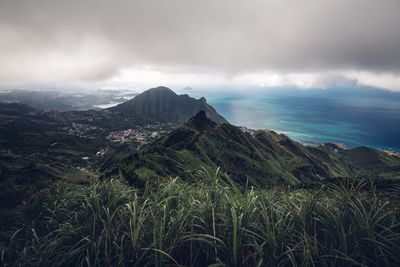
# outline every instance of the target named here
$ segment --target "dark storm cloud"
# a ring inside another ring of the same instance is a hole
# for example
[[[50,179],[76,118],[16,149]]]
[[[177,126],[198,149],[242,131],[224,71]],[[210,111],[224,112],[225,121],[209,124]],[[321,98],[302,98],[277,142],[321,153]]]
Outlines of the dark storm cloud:
[[[227,0],[144,0],[140,1],[94,0],[35,1],[29,0],[0,0],[0,79],[2,83],[26,80],[99,80],[111,77],[123,69],[144,65],[159,66],[166,70],[176,68],[207,70],[233,75],[243,73],[264,71],[293,72],[322,72],[336,70],[345,70],[395,74],[400,72],[400,0],[306,0],[302,1],[272,0],[237,1]]]

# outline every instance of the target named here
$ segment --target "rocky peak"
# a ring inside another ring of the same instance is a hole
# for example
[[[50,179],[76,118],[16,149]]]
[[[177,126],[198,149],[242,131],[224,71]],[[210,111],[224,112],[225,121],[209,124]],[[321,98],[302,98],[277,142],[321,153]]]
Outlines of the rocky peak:
[[[206,116],[206,112],[203,110],[201,110],[194,116],[190,118],[186,125],[199,131],[203,131],[210,130],[215,128],[217,124]]]

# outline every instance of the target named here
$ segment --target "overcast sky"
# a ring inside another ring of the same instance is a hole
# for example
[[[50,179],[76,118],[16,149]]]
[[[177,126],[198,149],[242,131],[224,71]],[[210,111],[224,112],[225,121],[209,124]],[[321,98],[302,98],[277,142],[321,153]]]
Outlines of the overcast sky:
[[[362,84],[400,91],[400,0],[179,0],[62,0],[0,0],[0,86],[16,86],[37,83],[59,83],[80,82],[118,86],[142,84],[149,85],[163,84],[173,86],[239,86],[243,85],[270,86],[291,84],[303,87],[326,86],[340,78],[350,79]]]

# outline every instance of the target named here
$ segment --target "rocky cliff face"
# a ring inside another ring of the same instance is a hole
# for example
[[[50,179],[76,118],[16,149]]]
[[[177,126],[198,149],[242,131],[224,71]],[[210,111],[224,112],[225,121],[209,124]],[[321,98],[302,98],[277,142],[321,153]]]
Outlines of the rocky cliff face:
[[[217,124],[206,116],[206,112],[202,110],[196,114],[196,115],[189,119],[189,120],[185,125],[194,129],[201,131],[211,130],[215,128]]]

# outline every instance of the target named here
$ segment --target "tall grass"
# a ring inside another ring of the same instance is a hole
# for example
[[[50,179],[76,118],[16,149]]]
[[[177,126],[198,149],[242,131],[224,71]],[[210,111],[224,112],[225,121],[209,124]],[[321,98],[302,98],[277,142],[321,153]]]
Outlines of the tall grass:
[[[389,197],[377,191],[369,180],[350,179],[316,189],[297,189],[289,190],[277,187],[271,189],[239,188],[218,171],[209,171],[202,169],[197,174],[197,183],[188,183],[176,178],[149,184],[142,190],[134,189],[117,180],[106,181],[87,186],[66,186],[61,184],[43,193],[37,200],[27,204],[23,227],[15,234],[3,256],[3,264],[18,266],[203,266],[211,265],[218,266],[400,266],[400,213]]]

